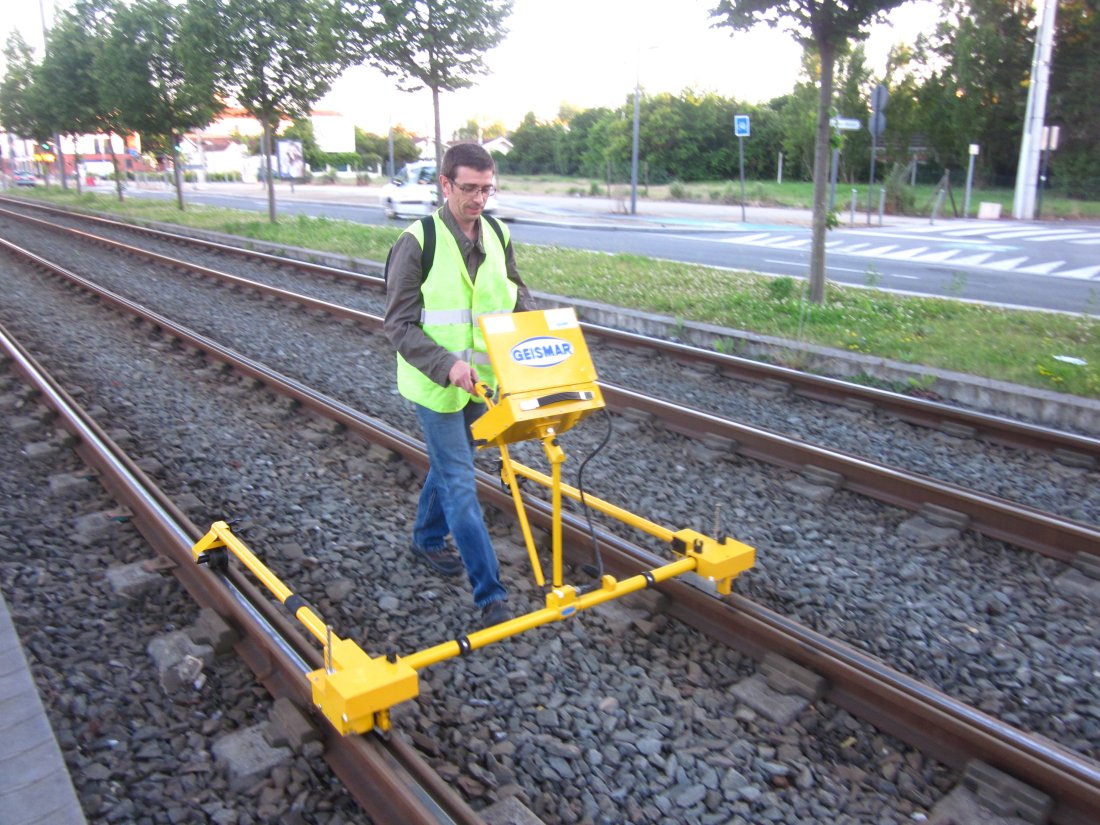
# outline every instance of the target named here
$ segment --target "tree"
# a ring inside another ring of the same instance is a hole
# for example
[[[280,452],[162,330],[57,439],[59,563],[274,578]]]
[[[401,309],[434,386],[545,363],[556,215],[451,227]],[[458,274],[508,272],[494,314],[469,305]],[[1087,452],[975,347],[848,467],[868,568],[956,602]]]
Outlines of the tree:
[[[533,112],[529,112],[510,138],[513,146],[506,159],[508,172],[518,174],[561,173],[557,163],[560,150],[560,143],[564,135],[564,127],[559,123],[548,124],[539,122]]]
[[[117,113],[115,117],[124,129],[141,133],[149,144],[157,145],[172,158],[178,207],[184,210],[184,202],[179,147],[183,133],[206,126],[222,107],[218,97],[214,65],[204,51],[204,44],[214,25],[206,4],[196,3],[181,6],[168,0],[138,0],[134,5],[120,6],[110,27],[107,43],[96,62],[96,73],[105,107]]]
[[[454,131],[453,139],[459,141],[475,141],[480,142],[481,130],[480,126],[475,119],[471,119]]]
[[[345,43],[345,34],[352,24],[340,0],[208,0],[218,6],[220,31],[212,34],[209,51],[222,65],[221,81],[240,105],[261,123],[264,137],[264,154],[270,222],[276,222],[275,196],[271,170],[272,140],[282,119],[308,118],[312,104],[329,90],[333,81],[355,58]]]
[[[820,61],[819,93],[815,134],[813,239],[809,277],[811,301],[823,304],[825,280],[825,236],[828,220],[826,201],[830,140],[830,113],[833,103],[833,73],[837,56],[848,48],[850,41],[865,38],[867,25],[877,19],[885,12],[902,4],[906,0],[721,0],[711,13],[718,26],[726,26],[736,31],[746,31],[761,23],[784,27],[808,48],[815,49]]]
[[[1048,102],[1048,120],[1060,125],[1060,139],[1058,149],[1052,159],[1056,179],[1061,181],[1071,196],[1100,198],[1100,107],[1096,107],[1094,90],[1100,87],[1100,11],[1095,0],[1060,0],[1057,21],[1057,31],[1051,77],[1051,90]]]
[[[100,124],[99,87],[94,78],[94,67],[98,46],[96,31],[101,21],[101,9],[98,3],[82,0],[61,15],[54,27],[47,35],[45,52],[41,67],[41,80],[49,90],[48,103],[56,129],[73,137],[74,148],[79,135],[97,131]],[[82,184],[79,173],[80,156],[77,150],[73,159],[77,191],[81,190]],[[62,170],[65,162],[62,148],[59,144],[55,149]]]
[[[938,159],[945,167],[962,168],[968,161],[968,144],[981,144],[980,161],[996,179],[1014,181],[1025,109],[1032,50],[1035,37],[1032,25],[1034,10],[1026,0],[943,0],[943,18],[933,34],[918,41],[918,50],[928,53],[925,62],[942,64],[920,88],[922,110],[926,112],[926,131]]]
[[[9,158],[14,158],[12,135],[34,140],[37,146],[50,141],[54,126],[48,120],[44,105],[41,85],[36,82],[40,73],[33,59],[33,51],[16,29],[9,36],[3,51],[7,68],[4,78],[0,83],[0,124],[9,135]]]
[[[356,127],[355,134],[356,152],[360,155],[363,165],[367,167],[380,163],[385,169],[388,165],[390,140],[388,136],[368,133]],[[392,138],[395,169],[419,159],[420,152],[411,134],[400,125],[392,128]]]
[[[363,1],[356,4],[363,10],[369,9],[361,29],[363,43],[368,44],[367,59],[389,76],[397,78],[401,91],[431,90],[433,103],[436,165],[441,170],[442,150],[439,95],[441,91],[453,91],[473,85],[473,77],[486,71],[482,53],[499,44],[507,33],[502,24],[512,11],[512,0],[384,0],[376,3]]]

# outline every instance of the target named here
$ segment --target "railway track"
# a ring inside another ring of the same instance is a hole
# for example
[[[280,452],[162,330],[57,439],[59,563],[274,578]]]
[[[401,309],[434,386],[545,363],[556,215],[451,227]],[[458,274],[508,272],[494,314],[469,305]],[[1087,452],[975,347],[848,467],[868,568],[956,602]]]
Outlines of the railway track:
[[[285,697],[308,712],[312,690],[306,675],[324,664],[318,651],[308,643],[287,616],[278,612],[264,593],[238,569],[232,566],[223,574],[212,574],[194,564],[190,549],[206,530],[195,525],[105,432],[5,329],[0,328],[0,352],[38,397],[57,417],[55,425],[72,436],[79,456],[147,540],[152,552],[166,559],[172,572],[199,607],[213,610],[228,623],[237,639],[234,650],[274,698]],[[402,738],[341,736],[329,727],[318,724],[326,760],[353,796],[375,821],[438,825],[443,822],[476,825],[484,821],[444,782]]]
[[[877,697],[888,695],[894,701],[915,701],[915,695],[927,699],[928,690],[903,674],[890,674],[892,681],[862,682],[851,671],[875,671],[880,666],[857,651],[847,650],[837,659],[835,646],[828,657],[825,652],[833,644],[802,628],[779,643],[779,631],[790,623],[748,602],[738,600],[715,618],[707,618],[703,604],[696,610],[693,599],[711,603],[707,610],[719,604],[686,588],[682,594],[673,586],[674,611],[718,636],[731,633],[758,654],[764,648],[791,652],[828,678],[831,685],[830,698],[842,705],[869,714],[868,705]],[[1067,752],[1034,741],[1013,756],[996,748],[1008,747],[1003,741],[990,751],[990,741],[1029,738],[931,690],[935,699],[948,701],[931,713],[944,727],[935,727],[922,716],[905,735],[919,740],[923,736],[930,751],[945,747],[944,742],[968,740],[963,731],[967,725],[975,725],[980,732],[972,735],[967,752],[937,754],[957,766],[961,759],[986,757],[1016,773],[1040,777],[1038,784],[1057,793],[1060,821],[1074,821],[1079,812],[1094,810],[1095,799],[1086,789],[1094,779],[1094,765]],[[344,404],[330,404],[319,393],[293,381],[285,388],[296,401],[340,422],[345,427],[415,462],[423,462],[406,435],[380,427]],[[230,361],[234,355],[205,338],[196,338],[163,317],[153,316],[147,320],[157,328],[218,360]],[[607,546],[622,550],[622,557],[610,563],[613,569],[647,560],[646,553],[609,536],[603,539]],[[278,385],[277,377],[255,362],[238,365],[252,378],[270,388]],[[909,714],[916,714],[911,704],[905,713],[880,707],[883,728],[890,729]],[[483,494],[491,500],[500,494],[493,479],[482,478]]]
[[[1100,531],[1095,526],[964,487],[808,443],[768,429],[741,424],[726,417],[603,382],[604,393],[613,410],[639,412],[664,422],[672,429],[694,438],[708,438],[718,451],[729,451],[801,473],[812,486],[848,490],[921,514],[925,521],[949,529],[965,528],[1073,564],[1091,567],[1100,549]],[[891,417],[960,439],[976,439],[1048,456],[1052,462],[1091,473],[1100,458],[1100,440],[916,399],[602,327],[585,324],[585,333],[604,345],[657,353],[692,370],[708,372],[763,386],[771,393],[790,394],[852,409],[877,410]],[[110,249],[295,304],[380,332],[381,316],[346,305],[70,229],[77,237]],[[222,254],[259,258],[262,263],[297,268],[310,275],[351,281],[358,289],[380,287],[380,281],[361,274],[193,240],[146,228],[142,233],[175,244],[198,244]],[[95,218],[117,230],[124,225]]]

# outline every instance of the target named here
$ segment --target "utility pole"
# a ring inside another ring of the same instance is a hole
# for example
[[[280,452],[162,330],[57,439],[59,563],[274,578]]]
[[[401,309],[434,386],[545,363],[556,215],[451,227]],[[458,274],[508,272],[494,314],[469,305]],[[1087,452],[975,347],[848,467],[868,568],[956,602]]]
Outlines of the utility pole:
[[[1018,166],[1013,205],[1013,218],[1027,220],[1035,218],[1036,193],[1048,88],[1051,56],[1055,31],[1057,0],[1042,0],[1041,16],[1035,43],[1026,112]]]

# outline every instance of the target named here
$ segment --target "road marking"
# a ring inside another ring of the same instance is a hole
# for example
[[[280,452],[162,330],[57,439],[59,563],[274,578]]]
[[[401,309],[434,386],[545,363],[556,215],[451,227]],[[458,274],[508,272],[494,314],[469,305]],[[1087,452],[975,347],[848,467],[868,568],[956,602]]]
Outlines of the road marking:
[[[1054,273],[1057,277],[1061,277],[1085,279],[1094,279],[1100,272],[1100,265],[1090,266],[1077,269]]]
[[[1001,261],[994,263],[984,265],[985,268],[993,269],[1001,271],[1008,271],[1016,269],[1019,265],[1030,259],[1025,256],[1014,258]]]
[[[970,257],[953,261],[953,264],[957,266],[963,265],[972,266],[980,266],[984,265],[985,261],[994,255],[992,252],[985,252],[970,256]]]
[[[952,249],[950,250],[944,250],[927,254],[913,259],[916,262],[928,263],[933,262],[937,263],[944,262],[958,254],[959,250]]]
[[[892,259],[899,260],[911,260],[927,252],[929,248],[926,246],[922,246],[903,250],[888,256]]]
[[[1047,275],[1052,273],[1052,271],[1065,263],[1065,261],[1055,261],[1046,263],[1034,265],[1029,267],[1018,269],[1015,271],[1023,273]]]
[[[990,232],[987,237],[993,240],[1005,240],[1009,239],[1024,240],[1035,242],[1062,241],[1070,241],[1080,238],[1096,237],[1095,233],[1088,233],[1084,230],[1076,229],[1064,229],[1060,230],[1050,229],[1031,229],[1029,230],[1017,230],[997,232]]]
[[[1091,279],[1100,274],[1100,266],[1089,266],[1058,273],[1058,268],[1067,264],[1065,260],[1035,262],[1034,256],[1019,256],[993,260],[998,251],[1002,254],[1013,247],[997,247],[992,251],[974,252],[968,248],[935,249],[926,245],[899,249],[897,244],[874,245],[869,242],[851,243],[838,237],[824,243],[828,254],[884,261],[900,261],[921,264],[943,265],[954,268],[966,267],[1003,272],[1020,272],[1024,274]],[[812,239],[784,234],[760,233],[721,239],[723,243],[807,252]],[[987,228],[971,228],[951,230],[954,234],[988,232]],[[791,266],[804,264],[767,258],[766,262]],[[1066,241],[1077,243],[1100,243],[1100,239],[1094,241],[1086,235],[1083,239]],[[865,270],[830,267],[840,271],[861,272]],[[1068,237],[1073,238],[1084,232],[1075,229]],[[927,242],[932,240],[926,233],[921,239]],[[976,243],[959,239],[958,244]],[[1013,234],[1005,231],[996,234],[1003,236]],[[1030,234],[1042,234],[1029,229]],[[911,278],[914,276],[890,276]],[[879,239],[884,236],[874,233]]]

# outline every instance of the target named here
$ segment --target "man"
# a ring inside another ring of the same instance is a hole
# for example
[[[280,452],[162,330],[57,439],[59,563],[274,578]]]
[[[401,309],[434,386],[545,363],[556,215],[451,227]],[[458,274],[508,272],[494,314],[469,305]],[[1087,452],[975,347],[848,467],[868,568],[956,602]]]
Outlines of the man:
[[[514,251],[507,228],[481,213],[494,188],[495,167],[491,156],[478,144],[457,144],[445,152],[439,176],[446,202],[427,220],[414,222],[396,241],[387,263],[387,300],[384,330],[397,351],[397,388],[413,405],[425,436],[430,465],[419,499],[410,552],[436,572],[451,577],[466,571],[485,628],[510,618],[497,560],[476,495],[473,445],[469,426],[486,409],[474,389],[479,381],[496,386],[476,319],[481,313],[533,310],[533,301],[516,268]],[[459,554],[446,541],[450,534]],[[434,233],[434,253],[427,259]]]

